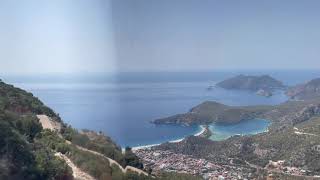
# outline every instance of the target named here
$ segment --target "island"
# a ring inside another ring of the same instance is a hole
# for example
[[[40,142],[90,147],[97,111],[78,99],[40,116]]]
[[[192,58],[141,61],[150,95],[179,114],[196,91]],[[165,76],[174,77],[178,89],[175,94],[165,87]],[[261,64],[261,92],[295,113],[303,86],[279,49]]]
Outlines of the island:
[[[166,143],[147,149],[142,149],[135,153],[146,165],[158,170],[174,171],[181,172],[185,171],[192,174],[199,174],[203,177],[216,178],[237,179],[319,179],[320,171],[320,112],[319,79],[314,79],[302,85],[295,86],[288,89],[288,93],[294,97],[298,97],[303,100],[295,101],[290,100],[278,105],[262,106],[229,106],[213,101],[206,101],[193,108],[188,112],[152,121],[157,124],[203,125],[207,125],[211,123],[224,123],[231,124],[240,122],[246,119],[262,118],[271,121],[268,131],[253,135],[237,135],[221,141],[212,141],[205,137],[197,136],[191,136],[186,138],[182,141],[174,143]],[[183,164],[179,163],[181,161],[185,162]]]
[[[301,97],[309,97],[299,101],[288,101],[278,105],[268,106],[230,106],[212,101],[206,101],[193,108],[188,112],[152,121],[158,124],[203,125],[205,129],[200,135],[187,137],[181,141],[169,142],[149,148],[133,150],[129,147],[122,150],[112,139],[101,132],[96,132],[89,130],[78,130],[65,123],[55,111],[48,107],[31,93],[0,81],[0,145],[1,154],[0,179],[8,179],[12,177],[23,179],[76,179],[151,179],[184,179],[188,180],[199,179],[263,179],[267,178],[280,179],[319,179],[320,171],[320,99],[315,88],[317,78],[304,85],[314,89],[305,88]],[[213,133],[208,128],[209,123],[222,123],[231,124],[254,118],[268,119],[272,122],[267,131],[253,135],[237,135],[221,141],[213,141],[207,138]]]
[[[215,85],[217,86],[225,89],[232,90],[243,90],[252,91],[259,95],[268,97],[272,96],[272,91],[280,89],[284,89],[286,87],[281,81],[277,80],[272,77],[268,75],[255,76],[239,75],[234,77],[233,77],[220,82]]]
[[[267,90],[261,89],[260,89],[255,93],[258,95],[268,97],[270,97],[274,94],[272,92]]]

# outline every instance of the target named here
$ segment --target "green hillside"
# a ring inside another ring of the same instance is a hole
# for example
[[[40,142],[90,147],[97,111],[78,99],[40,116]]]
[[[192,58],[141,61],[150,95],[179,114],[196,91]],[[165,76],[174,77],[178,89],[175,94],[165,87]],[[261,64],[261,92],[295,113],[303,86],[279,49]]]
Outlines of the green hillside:
[[[125,173],[121,171],[119,166],[114,165],[110,166],[107,158],[101,158],[104,156],[112,159],[119,163],[122,167],[131,166],[141,169],[145,168],[136,155],[132,153],[130,148],[126,149],[125,153],[121,153],[121,148],[108,137],[102,134],[87,130],[77,130],[66,124],[62,120],[53,110],[46,106],[37,98],[30,93],[0,81],[0,179],[24,179],[28,180],[35,179],[73,179],[72,170],[64,160],[54,155],[59,152],[67,157],[79,168],[84,172],[99,180],[117,179],[121,180],[132,179],[193,179],[197,178],[185,174],[167,173],[160,174],[159,177],[154,177],[142,175],[130,171]],[[57,131],[43,129],[36,115],[40,114],[47,115],[51,120],[60,124],[62,128]],[[152,170],[147,171],[152,172]]]

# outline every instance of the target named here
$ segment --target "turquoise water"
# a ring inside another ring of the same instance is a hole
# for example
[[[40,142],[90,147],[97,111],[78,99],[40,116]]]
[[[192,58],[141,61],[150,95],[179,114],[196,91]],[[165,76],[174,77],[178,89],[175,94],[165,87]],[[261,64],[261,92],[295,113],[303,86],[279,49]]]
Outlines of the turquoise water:
[[[89,129],[97,131],[101,131],[110,136],[122,147],[156,144],[178,139],[197,133],[200,130],[198,126],[187,127],[176,125],[156,125],[149,123],[152,120],[190,111],[189,110],[193,107],[207,100],[217,101],[229,105],[280,104],[288,99],[281,91],[277,92],[270,98],[255,95],[255,93],[243,91],[230,91],[219,88],[214,88],[208,92],[207,87],[227,78],[241,73],[248,74],[269,74],[281,80],[286,84],[291,84],[300,83],[315,77],[320,76],[320,72],[312,72],[308,71],[304,72],[273,72],[216,72],[154,73],[121,73],[113,75],[70,75],[1,77],[4,81],[15,85],[31,92],[42,100],[47,105],[60,114],[64,121],[79,129]],[[213,130],[216,132],[215,139],[222,139],[234,134],[256,133],[261,131],[265,128],[264,121],[255,121],[251,123],[245,122],[232,126],[228,126],[212,125]]]
[[[218,141],[224,140],[232,136],[237,135],[251,135],[261,133],[267,131],[270,124],[270,121],[263,119],[255,119],[253,120],[248,120],[239,122],[241,123],[227,125],[225,124],[216,124],[216,123],[209,125],[209,128],[213,134],[210,138],[211,140]]]

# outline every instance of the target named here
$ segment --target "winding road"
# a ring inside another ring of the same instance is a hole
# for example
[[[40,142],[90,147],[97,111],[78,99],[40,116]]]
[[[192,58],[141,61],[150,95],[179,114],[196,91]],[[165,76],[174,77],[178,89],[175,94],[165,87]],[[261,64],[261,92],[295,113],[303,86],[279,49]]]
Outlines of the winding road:
[[[146,176],[150,175],[149,174],[140,169],[131,166],[127,166],[124,168],[117,162],[114,160],[98,152],[87,149],[77,145],[75,145],[79,150],[91,153],[106,159],[109,161],[109,166],[115,165],[124,173],[128,172],[129,171],[137,173],[140,175],[142,174]],[[73,171],[73,175],[75,179],[84,180],[95,180],[95,178],[94,178],[79,168],[66,156],[60,153],[56,153],[55,155],[60,158],[64,160],[72,170]],[[46,115],[37,115],[37,117],[43,128],[44,129],[49,129],[53,131],[59,131],[61,126],[61,124],[52,120],[51,118]],[[73,144],[69,141],[66,141],[67,144]],[[60,135],[59,133],[60,137],[63,137]]]

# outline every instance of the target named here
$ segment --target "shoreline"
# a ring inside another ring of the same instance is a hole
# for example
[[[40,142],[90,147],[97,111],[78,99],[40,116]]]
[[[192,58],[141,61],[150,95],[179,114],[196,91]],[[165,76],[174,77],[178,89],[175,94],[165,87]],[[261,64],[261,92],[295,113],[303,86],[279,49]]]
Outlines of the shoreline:
[[[139,146],[131,147],[132,151],[134,151],[142,149],[148,149],[155,146],[161,145],[162,143],[154,143],[156,144],[151,144]],[[195,136],[201,136],[205,134],[207,130],[207,126],[205,125],[200,125],[198,126],[202,129],[200,131],[192,135]],[[181,138],[174,140],[163,142],[164,143],[168,142],[171,143],[177,143],[183,141],[187,136],[183,138]],[[255,133],[254,133],[250,135],[254,135],[262,133],[267,133],[269,132],[269,128],[270,124],[264,131],[262,131]],[[235,134],[238,135],[242,136],[245,134]],[[122,148],[122,151],[124,151],[124,148]],[[210,133],[213,133],[210,131],[209,129]],[[229,138],[232,136],[228,137]]]
[[[151,144],[139,146],[136,146],[131,148],[133,152],[134,151],[142,149],[146,149],[156,146],[161,145],[162,143],[158,143],[156,144]],[[202,129],[200,131],[192,135],[195,136],[199,136],[203,134],[206,130],[205,126],[204,125],[200,125],[198,126]],[[166,142],[173,143],[177,143],[183,141],[186,137],[182,138],[180,138],[175,140],[167,141]],[[124,150],[124,148],[121,149]],[[163,144],[164,143],[165,143],[164,141]]]
[[[212,140],[213,141],[218,141],[225,140],[234,136],[245,136],[250,135],[248,136],[255,135],[256,135],[264,133],[268,133],[270,131],[269,128],[270,130],[270,125],[273,123],[270,121],[271,123],[262,131],[257,131],[252,133],[244,134],[236,134],[226,137],[228,138],[222,139],[213,139],[209,137],[208,139]]]

